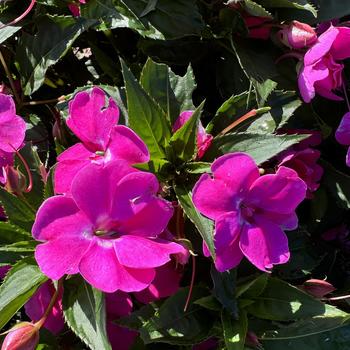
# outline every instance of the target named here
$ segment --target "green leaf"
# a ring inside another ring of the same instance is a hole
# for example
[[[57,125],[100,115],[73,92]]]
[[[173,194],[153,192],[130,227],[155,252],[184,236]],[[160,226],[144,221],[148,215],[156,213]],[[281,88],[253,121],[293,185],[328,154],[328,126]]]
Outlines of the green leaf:
[[[165,300],[159,309],[154,305],[148,305],[137,311],[126,318],[121,319],[118,323],[131,328],[138,329],[142,339],[147,344],[157,342],[180,345],[191,345],[199,342],[207,338],[212,327],[214,321],[209,312],[198,305],[192,302],[187,310],[183,311],[190,288],[181,288],[177,293]],[[199,287],[194,287],[191,301],[195,301],[203,296],[207,291]]]
[[[238,311],[236,299],[235,295],[236,283],[236,270],[232,270],[220,273],[216,270],[213,265],[211,268],[211,275],[213,282],[214,286],[213,291],[214,296],[216,297],[227,311],[230,316],[237,319],[238,315]]]
[[[244,152],[250,155],[255,160],[257,164],[261,164],[277,155],[291,146],[298,143],[309,136],[308,134],[298,135],[252,134],[248,133],[236,133],[215,137],[210,147],[203,158],[203,160],[208,161],[213,160],[221,155],[233,152]]]
[[[223,309],[221,316],[224,337],[226,348],[228,350],[243,350],[244,348],[246,336],[248,329],[248,321],[246,312],[241,309],[238,320],[234,319],[230,313],[224,310]]]
[[[112,349],[107,337],[106,328],[106,320],[105,301],[104,294],[88,284],[80,277],[65,281],[65,291],[63,299],[63,310],[65,319],[68,325],[78,337],[92,349],[94,350],[103,349],[105,350]]]
[[[3,244],[10,244],[26,240],[31,238],[31,237],[30,233],[22,229],[22,228],[12,224],[8,222],[4,222],[0,221],[0,243]]]
[[[191,162],[185,165],[185,171],[190,174],[195,174],[210,173],[211,171],[211,163],[205,162]]]
[[[129,126],[144,140],[148,147],[152,158],[156,158],[161,159],[165,157],[164,147],[166,143],[166,141],[170,139],[170,128],[165,114],[160,107],[146,92],[132,74],[123,61],[121,61],[126,91],[128,108]]]
[[[145,16],[156,9],[156,7],[158,0],[148,0],[148,2],[145,8],[141,14],[140,16],[142,17]]]
[[[147,27],[151,25],[161,32],[166,39],[172,39],[189,35],[200,35],[202,30],[204,27],[204,23],[196,5],[196,1],[192,0],[179,0],[175,1],[171,0],[165,0],[159,1],[155,4],[153,11],[149,12],[146,14],[144,13],[149,0],[120,0],[120,3],[125,5],[128,10],[132,13]]]
[[[185,184],[177,185],[174,188],[178,200],[186,215],[194,224],[198,230],[203,239],[207,245],[210,252],[213,258],[215,258],[215,251],[213,239],[213,222],[200,214],[196,209],[193,203],[191,191],[187,188]]]
[[[70,16],[53,16],[47,15],[39,20],[38,29],[37,33],[33,36],[25,32],[22,35],[17,48],[16,59],[18,63],[21,76],[23,91],[25,95],[30,95],[41,87],[44,81],[47,69],[58,61],[68,50],[78,36],[96,22],[93,20],[87,20],[80,18],[74,18]]]
[[[0,188],[0,200],[1,204],[4,208],[10,222],[10,223],[14,224],[18,226],[26,231],[30,232],[35,219],[35,210],[29,204],[17,197]]]
[[[262,6],[256,2],[252,0],[243,0],[242,3],[242,5],[246,12],[248,12],[251,16],[264,17],[268,17],[272,18],[272,15]]]
[[[314,5],[311,3],[305,0],[259,0],[260,3],[264,6],[272,8],[291,8],[308,11],[316,18],[317,16],[317,11]]]
[[[6,245],[0,245],[0,252],[9,252],[26,253],[30,253],[34,252],[35,248],[37,244],[35,241],[21,241],[12,244]]]
[[[15,26],[7,26],[1,29],[0,30],[0,45],[21,29],[21,26],[19,25]],[[0,22],[0,26],[2,26],[4,24],[1,20]]]
[[[15,264],[7,274],[3,282],[0,287],[0,330],[12,317],[27,301],[35,292],[39,286],[47,280],[48,278],[41,273],[33,257],[28,257]]]
[[[265,273],[255,278],[251,279],[250,277],[248,281],[240,281],[237,286],[236,291],[236,298],[242,297],[243,298],[255,298],[262,294],[267,284],[268,280],[268,274]]]
[[[195,158],[197,154],[197,139],[198,127],[202,110],[204,106],[204,101],[194,112],[190,119],[179,129],[173,134],[169,141],[169,147],[170,159],[168,160],[173,160],[174,163],[179,162],[185,162]]]
[[[256,317],[264,319],[279,321],[289,321],[303,319],[319,315],[323,315],[325,312],[325,305],[297,288],[283,281],[276,278],[270,278],[263,292],[255,298],[255,302],[251,305],[247,307],[247,311]]]

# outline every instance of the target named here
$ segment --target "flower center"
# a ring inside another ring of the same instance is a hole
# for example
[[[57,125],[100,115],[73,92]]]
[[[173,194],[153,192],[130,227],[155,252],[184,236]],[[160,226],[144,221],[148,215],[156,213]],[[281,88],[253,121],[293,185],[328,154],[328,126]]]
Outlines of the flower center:
[[[240,208],[241,210],[241,214],[244,220],[250,222],[254,219],[253,218],[255,212],[255,208],[250,207],[245,205],[246,204],[241,204]]]
[[[100,229],[102,230],[95,230],[94,233],[95,236],[105,239],[111,239],[116,238],[116,237],[118,233],[116,231],[110,230],[106,230]]]

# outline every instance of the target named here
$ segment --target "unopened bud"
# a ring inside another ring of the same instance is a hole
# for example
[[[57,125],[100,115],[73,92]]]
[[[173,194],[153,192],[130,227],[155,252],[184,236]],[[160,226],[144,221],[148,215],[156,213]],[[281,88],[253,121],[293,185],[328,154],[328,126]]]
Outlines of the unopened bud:
[[[303,48],[308,47],[315,43],[317,39],[317,35],[315,31],[312,27],[307,24],[296,21],[292,21],[290,24],[285,26],[279,33],[281,37],[281,40],[284,44],[292,49],[299,49]]]
[[[260,348],[261,346],[261,342],[260,344],[259,340],[257,336],[254,332],[250,331],[248,331],[246,336],[245,343],[248,346],[254,348]]]
[[[7,180],[5,185],[5,189],[9,192],[19,195],[23,193],[26,189],[26,179],[24,175],[18,170],[20,169],[16,169],[12,166],[7,166],[5,170],[6,172],[6,176]]]
[[[23,322],[16,325],[10,330],[6,336],[2,345],[1,350],[34,350],[39,341],[39,329],[33,324],[29,322]]]
[[[302,286],[298,287],[303,290],[309,294],[317,298],[322,298],[326,295],[336,290],[333,285],[323,280],[313,279],[306,281]]]

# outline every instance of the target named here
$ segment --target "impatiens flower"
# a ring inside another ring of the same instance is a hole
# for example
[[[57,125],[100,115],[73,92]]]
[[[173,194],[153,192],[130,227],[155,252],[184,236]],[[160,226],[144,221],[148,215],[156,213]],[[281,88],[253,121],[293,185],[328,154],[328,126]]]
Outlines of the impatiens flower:
[[[279,32],[281,36],[281,39],[283,43],[292,49],[299,49],[311,46],[313,44],[317,41],[317,36],[315,31],[312,27],[307,24],[296,21],[292,21],[289,25],[285,25],[283,29]]]
[[[343,145],[350,146],[350,112],[347,112],[343,117],[339,126],[335,134],[336,139],[339,143]],[[347,152],[346,159],[346,163],[350,168],[350,147],[349,147]]]
[[[70,195],[55,196],[46,200],[39,209],[32,231],[34,238],[44,242],[36,247],[35,257],[42,272],[52,279],[56,280],[67,274],[79,273],[94,287],[106,292],[122,291],[131,292],[143,290],[154,280],[157,267],[162,266],[171,260],[171,255],[186,253],[185,248],[179,244],[158,238],[159,234],[165,229],[172,215],[173,209],[170,202],[158,197],[159,184],[154,174],[137,171],[123,161],[118,161],[105,164],[89,164],[77,174],[73,181]]]
[[[13,165],[13,155],[15,151],[19,149],[22,145],[24,140],[26,127],[24,120],[20,117],[16,115],[15,104],[11,96],[0,93],[0,183],[2,184],[6,183],[6,178],[5,167],[8,165]]]
[[[197,135],[197,155],[199,159],[202,158],[207,149],[210,147],[213,137],[212,135],[206,133],[206,132],[201,122],[199,120],[199,123]],[[192,117],[193,113],[193,111],[183,111],[173,125],[173,132],[177,131],[179,129]]]
[[[133,304],[130,296],[126,293],[118,291],[114,293],[106,293],[105,297],[107,318],[106,322],[107,334],[113,350],[126,350],[130,349],[136,338],[138,334],[137,332],[121,326],[120,326],[114,322],[122,317],[130,314],[133,308]]]
[[[53,297],[56,290],[52,282],[48,281],[41,285],[38,289],[25,305],[25,311],[29,318],[34,322],[39,321],[43,316]],[[59,292],[58,297],[45,322],[43,326],[45,328],[52,332],[55,335],[61,332],[64,326],[64,323],[62,307],[62,303],[63,287]]]
[[[74,17],[79,17],[80,15],[80,5],[82,4],[86,4],[86,0],[78,0],[68,5],[69,10],[70,10]]]
[[[65,193],[69,192],[72,181],[75,175],[83,168],[89,164],[94,163],[102,164],[118,159],[122,159],[131,164],[148,162],[149,158],[149,153],[145,144],[132,130],[125,126],[117,124],[119,117],[119,110],[115,101],[111,97],[106,106],[106,96],[102,89],[96,88],[92,89],[91,93],[83,92],[78,93],[69,105],[69,117],[67,121],[67,125],[76,136],[82,141],[69,148],[58,156],[58,163],[55,172],[55,193]]]
[[[289,259],[288,240],[283,230],[294,230],[298,224],[298,219],[295,213],[296,208],[306,195],[306,186],[294,170],[281,166],[276,173],[260,176],[258,167],[249,155],[242,153],[231,153],[218,158],[211,166],[212,175],[204,174],[200,177],[193,190],[193,201],[198,210],[204,215],[215,221],[214,243],[216,256],[215,265],[219,272],[228,270],[238,265],[244,256],[260,270],[268,271],[276,264],[286,263]],[[207,256],[208,251],[205,246],[204,252]]]
[[[1,266],[0,269],[0,280],[4,278],[9,270],[10,270],[11,266],[12,265],[3,265],[5,266]]]
[[[317,41],[307,52],[304,57],[303,64],[299,74],[298,81],[300,92],[305,102],[309,102],[314,98],[316,93],[326,98],[333,100],[343,100],[333,92],[343,85],[343,79],[342,75],[344,66],[340,61],[350,57],[350,48],[349,44],[350,32],[350,28],[344,27],[335,27],[331,26],[328,30],[319,36]]]
[[[294,133],[304,134],[305,133],[311,133],[312,135],[298,144],[281,153],[278,157],[278,166],[284,166],[295,170],[300,178],[307,184],[307,193],[306,197],[310,199],[313,198],[313,194],[320,186],[319,182],[323,174],[323,169],[317,162],[320,157],[320,152],[308,146],[317,146],[321,141],[321,137],[320,133],[307,130],[294,130]]]
[[[134,293],[137,300],[145,304],[149,303],[156,300],[170,296],[176,293],[180,286],[181,274],[176,268],[174,262],[170,262],[156,269],[156,275],[154,279],[151,284],[147,288],[140,292]]]

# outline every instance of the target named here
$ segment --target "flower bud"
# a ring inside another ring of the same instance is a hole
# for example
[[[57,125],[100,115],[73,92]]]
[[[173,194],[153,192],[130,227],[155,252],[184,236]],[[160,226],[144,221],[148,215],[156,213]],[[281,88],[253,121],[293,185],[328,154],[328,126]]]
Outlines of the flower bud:
[[[308,47],[315,43],[317,39],[317,35],[315,31],[312,27],[307,24],[296,21],[292,21],[290,24],[285,26],[279,33],[281,36],[281,40],[284,44],[292,49],[298,49]]]
[[[34,324],[27,322],[23,322],[17,325],[16,325],[10,330],[6,336],[2,345],[1,350],[34,350],[39,340],[39,330]]]
[[[317,298],[321,298],[330,293],[336,290],[333,285],[323,280],[313,279],[309,279],[311,280],[306,281],[300,288],[309,294]]]
[[[12,166],[7,166],[6,169],[6,176],[7,180],[6,183],[5,188],[7,191],[15,194],[18,195],[22,193],[26,190],[26,179],[24,175],[17,169],[17,170]]]
[[[254,332],[250,331],[248,331],[246,336],[245,343],[248,346],[254,348],[260,348],[261,344],[257,336]]]

